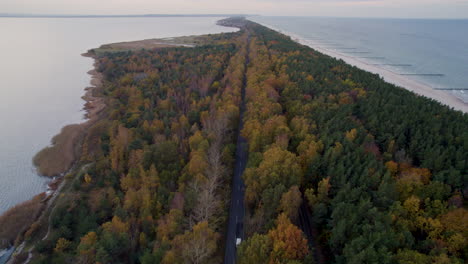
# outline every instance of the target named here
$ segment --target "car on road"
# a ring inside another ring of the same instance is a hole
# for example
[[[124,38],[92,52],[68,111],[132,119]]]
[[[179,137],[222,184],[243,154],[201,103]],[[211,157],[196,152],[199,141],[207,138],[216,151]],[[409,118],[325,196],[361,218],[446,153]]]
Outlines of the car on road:
[[[238,222],[236,226],[236,246],[238,246],[242,241],[242,237],[241,239],[243,224],[240,222]]]

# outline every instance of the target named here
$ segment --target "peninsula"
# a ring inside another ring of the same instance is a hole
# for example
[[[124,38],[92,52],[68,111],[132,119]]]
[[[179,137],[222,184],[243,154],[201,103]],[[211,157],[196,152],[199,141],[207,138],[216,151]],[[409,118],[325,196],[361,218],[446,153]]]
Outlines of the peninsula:
[[[44,205],[33,221],[22,228],[23,232],[5,241],[17,248],[9,263],[376,263],[463,263],[467,260],[468,214],[466,207],[468,164],[468,114],[384,81],[378,75],[365,71],[295,42],[289,37],[243,18],[231,18],[218,22],[222,25],[239,28],[239,32],[179,38],[110,44],[87,52],[95,59],[95,86],[89,90],[87,99],[96,111],[71,146],[75,154],[64,176],[52,196],[43,201]],[[11,222],[0,218],[0,224]]]

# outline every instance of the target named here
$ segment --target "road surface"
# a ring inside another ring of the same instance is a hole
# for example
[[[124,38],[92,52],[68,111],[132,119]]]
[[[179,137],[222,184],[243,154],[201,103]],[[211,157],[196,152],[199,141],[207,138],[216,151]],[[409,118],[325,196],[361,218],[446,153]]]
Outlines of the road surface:
[[[237,132],[237,138],[235,158],[236,159],[232,183],[231,199],[229,213],[228,225],[226,237],[224,264],[232,264],[236,263],[236,253],[237,249],[236,242],[237,238],[244,240],[244,212],[245,214],[244,199],[245,187],[243,182],[242,175],[245,169],[248,157],[248,148],[246,139],[241,136],[241,131],[243,127],[243,120],[245,109],[245,96],[246,74],[244,71],[244,77],[242,91],[241,90],[242,98],[242,102],[240,108],[240,115],[239,126]],[[247,52],[245,66],[246,64],[245,71],[247,70],[247,66],[249,62],[248,55],[248,47],[249,39],[247,39]]]

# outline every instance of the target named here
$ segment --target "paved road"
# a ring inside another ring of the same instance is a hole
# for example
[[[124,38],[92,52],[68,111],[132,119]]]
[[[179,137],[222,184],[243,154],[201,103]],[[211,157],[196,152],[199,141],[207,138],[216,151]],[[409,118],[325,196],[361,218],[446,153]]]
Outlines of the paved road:
[[[245,187],[241,176],[245,168],[247,158],[246,141],[243,137],[239,136],[238,139],[236,155],[236,163],[233,176],[231,200],[229,215],[227,235],[224,264],[232,264],[236,263],[236,239],[239,238],[244,239],[243,225],[244,215],[244,197]]]
[[[236,253],[237,249],[236,244],[236,239],[240,238],[244,241],[244,213],[245,215],[244,199],[245,187],[243,182],[242,175],[245,169],[248,157],[248,148],[246,139],[239,134],[243,127],[243,120],[245,109],[245,95],[246,77],[244,73],[244,79],[242,91],[242,103],[240,109],[240,119],[237,134],[237,141],[235,157],[236,160],[232,182],[232,189],[227,232],[226,239],[226,243],[224,263],[227,264],[232,264],[236,263]],[[247,50],[246,69],[249,62],[248,57],[248,52]],[[249,40],[247,40],[247,48],[248,46]]]

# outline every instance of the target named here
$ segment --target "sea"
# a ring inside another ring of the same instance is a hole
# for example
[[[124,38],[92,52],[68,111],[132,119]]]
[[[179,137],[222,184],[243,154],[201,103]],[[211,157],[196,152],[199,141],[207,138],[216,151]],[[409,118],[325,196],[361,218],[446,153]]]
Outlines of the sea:
[[[358,18],[306,17],[287,17],[253,16],[248,19],[297,36],[303,40],[315,43],[321,48],[356,58],[363,62],[380,67],[405,76],[435,89],[448,89],[446,93],[451,93],[468,104],[468,20],[446,19],[392,19]]]
[[[40,150],[49,145],[52,137],[60,132],[62,127],[68,124],[84,121],[83,101],[84,89],[89,86],[90,78],[87,72],[92,69],[93,60],[80,55],[88,50],[107,43],[147,39],[229,32],[237,29],[217,26],[216,22],[223,17],[147,17],[43,18],[12,18],[0,17],[0,120],[1,124],[0,135],[0,214],[15,205],[26,200],[46,190],[49,179],[38,175],[32,163],[33,156]]]

